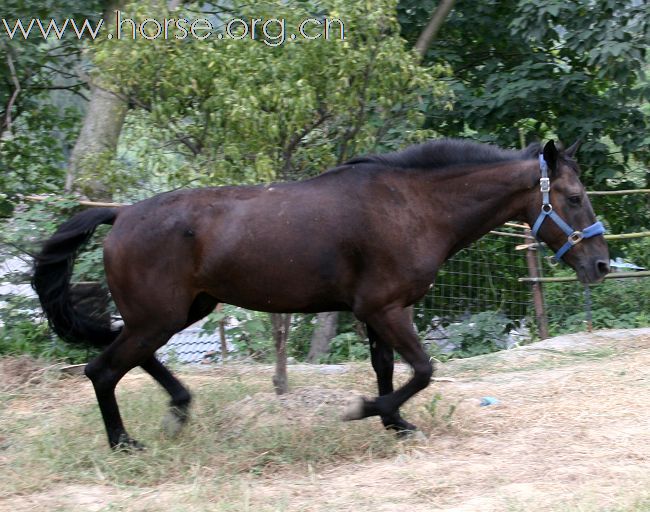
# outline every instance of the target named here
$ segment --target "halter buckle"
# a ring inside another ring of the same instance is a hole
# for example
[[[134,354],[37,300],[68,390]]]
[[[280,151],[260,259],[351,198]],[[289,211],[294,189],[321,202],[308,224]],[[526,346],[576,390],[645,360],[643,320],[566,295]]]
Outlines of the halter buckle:
[[[542,205],[542,212],[546,214],[550,214],[553,210],[553,206],[549,203],[546,203]]]
[[[568,236],[568,241],[572,244],[570,245],[575,245],[581,241],[583,240],[584,236],[582,231],[575,231]]]
[[[550,191],[550,178],[548,177],[544,177],[540,178],[540,189],[542,193],[546,193]]]

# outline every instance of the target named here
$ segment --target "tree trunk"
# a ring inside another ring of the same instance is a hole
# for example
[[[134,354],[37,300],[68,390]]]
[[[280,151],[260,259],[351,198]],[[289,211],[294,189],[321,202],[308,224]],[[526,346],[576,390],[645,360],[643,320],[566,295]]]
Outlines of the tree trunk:
[[[65,191],[70,192],[75,189],[81,192],[91,200],[102,201],[110,201],[112,197],[112,188],[101,173],[106,161],[113,158],[128,108],[128,104],[114,93],[102,87],[98,84],[90,84],[90,98],[79,135],[71,152],[65,186]],[[111,23],[114,15],[114,11],[123,7],[125,0],[109,0],[105,2],[104,21],[106,25]]]
[[[317,323],[311,339],[310,348],[307,357],[307,361],[311,363],[317,363],[323,359],[329,352],[330,341],[336,334],[338,318],[338,312],[326,312],[317,314]]]
[[[112,197],[112,189],[101,174],[103,167],[102,163],[114,155],[127,111],[127,105],[124,100],[107,90],[95,85],[91,85],[91,94],[81,130],[71,153],[65,188],[67,192],[77,189],[93,201],[110,201]]]
[[[270,314],[276,351],[276,369],[275,374],[272,379],[276,394],[280,395],[288,392],[287,359],[287,352],[286,348],[291,320],[291,314],[275,313]]]

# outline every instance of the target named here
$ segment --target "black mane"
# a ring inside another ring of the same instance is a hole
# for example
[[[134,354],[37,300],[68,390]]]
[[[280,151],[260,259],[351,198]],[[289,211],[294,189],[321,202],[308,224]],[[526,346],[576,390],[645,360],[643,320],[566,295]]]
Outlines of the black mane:
[[[533,158],[540,152],[541,147],[540,143],[533,143],[523,150],[516,151],[503,149],[499,147],[467,140],[456,139],[435,140],[412,146],[400,151],[382,154],[367,155],[353,158],[345,163],[349,165],[365,163],[373,163],[389,167],[406,168],[424,168],[437,169],[456,165],[496,163],[505,161],[522,160]]]

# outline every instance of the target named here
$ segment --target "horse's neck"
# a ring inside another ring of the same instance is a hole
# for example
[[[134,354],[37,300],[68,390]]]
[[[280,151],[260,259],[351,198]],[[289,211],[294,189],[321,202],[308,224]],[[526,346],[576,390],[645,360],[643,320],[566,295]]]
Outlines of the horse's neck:
[[[445,178],[443,183],[436,184],[432,182],[432,193],[442,197],[442,214],[450,225],[450,232],[454,234],[453,252],[469,244],[505,222],[516,219],[526,221],[535,181],[535,161],[513,161],[496,164],[470,173],[459,173],[457,177],[451,175]],[[448,195],[449,199],[445,200],[444,195]]]

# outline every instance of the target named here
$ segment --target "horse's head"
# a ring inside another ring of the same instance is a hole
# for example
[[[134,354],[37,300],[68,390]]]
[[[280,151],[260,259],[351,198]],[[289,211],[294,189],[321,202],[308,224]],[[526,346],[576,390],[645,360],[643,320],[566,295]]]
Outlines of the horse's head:
[[[609,271],[609,254],[607,244],[603,237],[604,229],[601,223],[597,221],[586,191],[579,178],[580,170],[573,157],[578,148],[578,142],[561,153],[552,140],[545,145],[540,158],[540,187],[529,209],[529,219],[533,220],[533,234],[548,245],[556,254],[556,258],[564,261],[575,270],[579,280],[584,283],[600,282]]]

